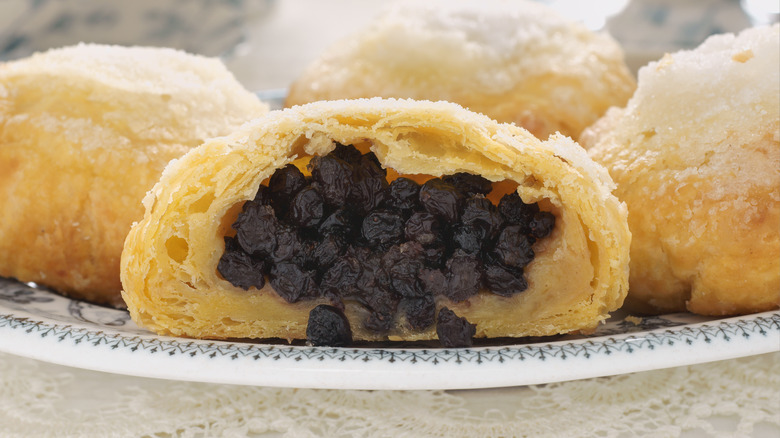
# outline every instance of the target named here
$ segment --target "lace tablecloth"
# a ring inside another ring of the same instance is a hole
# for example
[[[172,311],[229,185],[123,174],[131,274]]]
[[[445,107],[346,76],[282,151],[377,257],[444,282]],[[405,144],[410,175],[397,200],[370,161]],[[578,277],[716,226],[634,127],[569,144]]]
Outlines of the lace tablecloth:
[[[286,389],[182,382],[132,377],[75,369],[0,353],[0,436],[5,437],[280,437],[502,437],[525,436],[567,437],[589,436],[608,437],[652,436],[663,437],[780,437],[780,352],[704,364],[616,376],[525,387],[459,391],[354,391]]]

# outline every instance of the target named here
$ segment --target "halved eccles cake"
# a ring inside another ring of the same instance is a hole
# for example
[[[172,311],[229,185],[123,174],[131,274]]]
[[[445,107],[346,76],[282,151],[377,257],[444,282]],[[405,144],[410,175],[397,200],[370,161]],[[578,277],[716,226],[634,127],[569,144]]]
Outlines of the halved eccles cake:
[[[614,186],[606,171],[588,158],[584,150],[567,137],[555,136],[545,143],[515,125],[501,124],[451,103],[377,98],[319,102],[277,111],[249,123],[229,136],[212,139],[168,166],[160,181],[145,199],[146,215],[128,235],[122,258],[123,295],[135,322],[159,333],[199,338],[306,339],[314,345],[349,345],[356,341],[407,341],[439,339],[444,347],[470,346],[473,338],[538,336],[592,330],[621,304],[626,293],[629,238],[625,207],[610,193]]]

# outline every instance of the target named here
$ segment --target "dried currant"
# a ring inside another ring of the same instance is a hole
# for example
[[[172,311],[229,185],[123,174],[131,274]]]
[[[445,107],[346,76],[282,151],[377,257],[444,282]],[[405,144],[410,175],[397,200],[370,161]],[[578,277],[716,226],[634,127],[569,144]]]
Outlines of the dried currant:
[[[269,277],[269,282],[278,295],[288,302],[293,303],[305,298],[312,298],[319,295],[314,271],[305,271],[294,263],[282,262],[274,265],[271,269]]]
[[[528,225],[533,217],[539,210],[537,204],[527,204],[523,202],[519,195],[515,192],[503,196],[499,203],[498,208],[499,211],[506,221],[510,224],[523,226],[524,233],[528,233],[530,231]]]
[[[489,200],[479,195],[469,198],[466,202],[461,215],[461,222],[466,225],[482,230],[483,239],[494,239],[500,231],[505,221],[498,210]]]
[[[535,214],[529,225],[531,232],[530,234],[536,239],[540,239],[548,236],[553,230],[555,223],[555,217],[551,212],[541,211]]]
[[[311,186],[301,189],[293,198],[289,207],[289,219],[291,223],[299,227],[305,228],[317,226],[323,218],[325,208],[323,199],[319,192]]]
[[[293,262],[295,258],[300,257],[300,253],[304,250],[303,245],[296,228],[281,223],[277,228],[276,233],[276,246],[268,258],[275,263],[288,262]]]
[[[255,258],[244,252],[235,238],[225,237],[225,251],[218,263],[217,269],[224,279],[237,287],[247,290],[251,287],[261,289],[265,284],[265,264],[261,259]]]
[[[461,249],[468,254],[478,254],[481,250],[486,237],[483,228],[465,224],[457,224],[452,231],[452,240],[457,248]]]
[[[321,304],[310,311],[306,331],[307,341],[314,346],[320,346],[341,347],[346,346],[352,343],[352,334],[349,322],[344,313],[337,307]]]
[[[404,231],[405,239],[411,241],[415,241],[423,245],[430,245],[440,241],[440,236],[441,232],[438,219],[432,214],[425,212],[414,212],[405,223]]]
[[[518,225],[511,225],[504,228],[496,241],[493,253],[498,261],[503,265],[507,267],[517,269],[525,267],[534,257],[534,253],[532,248],[532,244],[527,235],[524,234],[522,226]]]
[[[403,217],[397,212],[386,210],[375,210],[368,214],[363,221],[361,231],[363,237],[370,247],[386,248],[391,245],[398,243],[402,240],[404,233],[404,224]]]
[[[486,288],[495,294],[508,297],[520,292],[526,290],[528,286],[527,282],[523,276],[522,270],[516,271],[507,269],[498,265],[489,265],[485,267],[484,279]]]
[[[424,266],[422,258],[422,247],[414,248],[410,250],[410,245],[406,244],[394,246],[383,255],[382,260],[382,267],[389,278],[390,284],[393,290],[404,297],[418,297],[424,295],[424,289],[418,278],[418,273]]]
[[[453,348],[470,347],[473,343],[473,338],[476,333],[476,326],[468,322],[466,318],[457,316],[454,312],[444,306],[438,313],[436,329],[440,343],[446,348]]]
[[[464,172],[461,172],[450,175],[444,176],[441,178],[444,182],[452,185],[468,196],[473,196],[478,194],[482,195],[486,195],[492,191],[492,182],[481,176]]]
[[[363,269],[361,264],[358,259],[353,256],[347,254],[339,257],[336,260],[323,274],[321,284],[321,289],[325,291],[330,291],[341,297],[347,297],[356,293],[356,285],[362,274]]]
[[[313,181],[317,183],[317,187],[326,203],[335,208],[339,208],[345,205],[348,196],[350,191],[350,182],[352,178],[353,170],[352,166],[348,163],[338,158],[329,155],[322,157],[316,156],[312,158],[309,165],[311,172]]]
[[[443,295],[455,302],[464,301],[478,293],[482,282],[482,268],[479,260],[476,255],[468,254],[460,250],[456,250],[452,257],[446,262],[447,287]]]
[[[433,296],[443,296],[446,294],[448,282],[445,274],[439,269],[432,269],[424,268],[419,271],[418,277],[422,283],[425,294]]]
[[[403,298],[398,307],[405,317],[407,324],[414,330],[423,330],[434,324],[436,308],[434,298],[430,295],[424,295],[424,296],[412,298]]]
[[[400,177],[391,182],[389,186],[389,195],[387,203],[390,207],[398,210],[405,211],[415,210],[419,204],[419,197],[420,185],[411,179]]]
[[[312,251],[312,258],[319,270],[325,270],[335,263],[338,258],[343,254],[345,248],[345,244],[343,239],[337,235],[328,235],[323,238],[322,241],[318,242]]]
[[[434,215],[441,218],[450,223],[457,222],[463,199],[463,195],[452,185],[446,183],[440,179],[436,178],[430,180],[423,184],[420,190],[419,199],[421,204],[425,210]]]
[[[232,227],[237,231],[236,237],[243,250],[249,254],[264,257],[270,255],[276,249],[276,240],[277,230],[280,226],[277,220],[273,210],[270,206],[259,204],[251,201],[244,204],[243,210],[238,216]]]
[[[384,176],[376,173],[372,166],[364,166],[356,168],[353,174],[348,200],[351,208],[364,214],[369,212],[377,207],[385,201],[388,195],[388,184]]]
[[[359,162],[363,154],[356,148],[352,145],[345,145],[337,143],[335,148],[326,156],[334,157],[344,161],[350,164],[354,164]]]
[[[270,195],[274,205],[275,210],[279,213],[285,210],[293,196],[307,184],[305,177],[301,171],[293,164],[288,164],[282,168],[276,170],[269,180],[269,187]]]
[[[351,240],[356,231],[362,223],[362,220],[350,210],[345,208],[342,208],[335,211],[325,218],[321,223],[318,229],[319,233],[324,236],[335,234],[347,240]]]

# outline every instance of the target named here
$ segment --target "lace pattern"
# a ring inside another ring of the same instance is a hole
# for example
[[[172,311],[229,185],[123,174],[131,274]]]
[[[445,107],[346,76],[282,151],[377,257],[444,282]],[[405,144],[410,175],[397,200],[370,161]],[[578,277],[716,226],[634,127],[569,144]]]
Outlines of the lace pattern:
[[[645,436],[676,437],[694,434],[719,437],[754,436],[759,433],[775,434],[780,433],[780,352],[746,358],[617,376],[525,387],[459,391],[368,391],[302,390],[195,383],[139,378],[74,369],[0,353],[0,437],[52,436],[73,437],[231,437],[256,436],[306,437],[327,436],[360,437],[439,437],[584,436],[617,437]]]

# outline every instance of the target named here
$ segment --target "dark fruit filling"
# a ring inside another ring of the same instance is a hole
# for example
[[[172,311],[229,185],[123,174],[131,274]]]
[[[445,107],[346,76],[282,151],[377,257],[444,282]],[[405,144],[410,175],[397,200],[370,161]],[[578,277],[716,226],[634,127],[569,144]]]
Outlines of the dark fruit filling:
[[[309,313],[309,321],[306,332],[307,340],[314,346],[345,346],[352,343],[352,333],[347,319],[343,312],[336,307],[325,305],[318,305]]]
[[[474,324],[469,323],[465,318],[457,316],[454,312],[445,307],[439,311],[436,328],[437,334],[442,345],[447,348],[471,347],[474,334],[476,333],[476,328]]]
[[[555,225],[555,216],[533,204],[525,204],[516,192],[504,195],[496,207],[487,197],[492,190],[492,183],[481,176],[461,173],[430,179],[422,184],[401,176],[388,183],[387,174],[373,153],[363,154],[352,146],[337,145],[329,155],[312,158],[307,166],[312,175],[308,178],[292,163],[277,170],[266,185],[260,187],[254,199],[245,203],[233,226],[237,236],[225,238],[225,250],[217,268],[223,278],[241,289],[262,288],[267,280],[279,296],[289,302],[324,298],[334,306],[318,305],[310,314],[307,338],[314,345],[345,345],[351,342],[351,333],[343,311],[345,301],[357,302],[366,312],[361,326],[376,333],[387,332],[398,323],[419,332],[435,325],[442,344],[447,347],[468,346],[474,334],[474,326],[445,308],[436,315],[436,298],[443,297],[455,302],[465,301],[484,290],[508,297],[525,290],[528,286],[522,270],[534,259],[533,244],[551,233]]]

